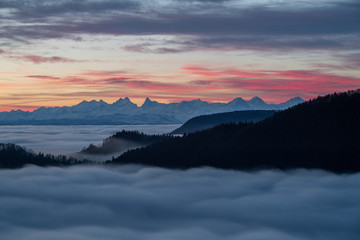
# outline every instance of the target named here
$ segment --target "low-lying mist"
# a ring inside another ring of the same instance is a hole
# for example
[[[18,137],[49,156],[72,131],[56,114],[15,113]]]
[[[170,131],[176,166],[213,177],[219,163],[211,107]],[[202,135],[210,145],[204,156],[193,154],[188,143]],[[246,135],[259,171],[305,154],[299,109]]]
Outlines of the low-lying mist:
[[[107,154],[103,153],[94,153],[90,154],[82,152],[79,152],[72,154],[69,155],[79,160],[85,160],[83,159],[99,162],[103,162],[109,160],[110,160],[114,157],[115,158],[119,156],[125,152],[129,150],[139,148],[147,145],[136,143],[138,142],[129,141],[122,139],[117,139],[113,138],[115,139],[111,139],[111,144],[107,145],[107,147],[105,150],[110,152],[112,152]],[[101,147],[100,143],[97,145],[93,145],[97,147]]]
[[[30,166],[19,170],[1,170],[0,175],[0,235],[2,240],[22,239],[33,240],[58,240],[67,239],[76,240],[107,239],[155,239],[233,239],[252,240],[256,239],[279,240],[322,239],[320,240],[359,239],[360,233],[360,174],[341,175],[320,171],[301,170],[284,172],[280,171],[262,171],[253,173],[202,168],[183,171],[137,166],[125,166],[113,168],[97,167],[39,168]]]
[[[84,147],[88,147],[91,143],[96,145],[100,144],[104,139],[121,130],[138,130],[138,131],[150,134],[159,134],[168,133],[180,126],[178,125],[49,125],[29,126],[0,126],[0,143],[14,143],[18,145],[23,146],[36,152],[42,152],[48,154],[58,155],[60,154],[67,155],[81,151]]]

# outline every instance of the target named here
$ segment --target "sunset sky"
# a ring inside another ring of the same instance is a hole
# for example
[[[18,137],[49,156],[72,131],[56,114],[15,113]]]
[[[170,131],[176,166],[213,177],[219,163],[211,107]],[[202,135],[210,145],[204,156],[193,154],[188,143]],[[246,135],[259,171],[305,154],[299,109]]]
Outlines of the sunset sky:
[[[76,104],[83,100],[103,100],[110,103],[127,96],[140,106],[146,97],[165,103],[199,98],[210,102],[226,102],[237,97],[250,98],[257,95],[268,102],[278,103],[297,96],[307,99],[323,94],[360,88],[360,1],[320,0],[315,1],[255,0],[137,0],[0,0],[0,111],[8,111],[12,109],[32,110],[42,106],[68,106]]]

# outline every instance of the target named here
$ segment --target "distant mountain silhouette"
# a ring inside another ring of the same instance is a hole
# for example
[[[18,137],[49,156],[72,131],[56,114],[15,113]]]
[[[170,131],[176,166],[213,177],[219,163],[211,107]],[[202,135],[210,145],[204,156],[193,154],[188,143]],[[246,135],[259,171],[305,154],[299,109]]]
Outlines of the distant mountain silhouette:
[[[48,108],[42,107],[32,112],[25,112],[20,110],[0,113],[0,125],[24,125],[28,124],[35,125],[44,125],[48,124],[61,125],[108,124],[178,124],[186,121],[193,117],[201,115],[242,110],[282,110],[303,102],[305,101],[298,97],[281,104],[268,104],[258,97],[255,97],[248,101],[238,98],[228,103],[209,103],[199,99],[191,101],[183,101],[179,103],[175,103],[165,104],[151,101],[148,97],[140,108],[135,104],[131,102],[129,98],[120,99],[112,104],[109,104],[103,101],[83,101],[76,105],[69,107],[50,107]]]
[[[191,133],[211,128],[217,125],[228,123],[251,122],[257,122],[265,119],[272,116],[277,111],[267,110],[254,110],[250,111],[237,111],[224,113],[220,113],[208,115],[202,115],[191,119],[186,122],[180,127],[171,132],[173,134],[178,134]]]
[[[244,123],[236,124],[224,124],[208,130],[191,134],[186,134],[182,137],[174,137],[168,140],[152,144],[144,148],[128,151],[110,163],[115,164],[137,163],[172,168],[186,168],[204,166],[210,166],[219,168],[242,169],[277,168],[281,169],[304,168],[316,168],[339,172],[353,172],[360,171],[360,157],[359,153],[360,139],[360,90],[343,93],[337,93],[321,97],[298,105],[284,111],[277,112],[271,117],[263,121],[253,124]],[[262,102],[256,100],[258,104]]]

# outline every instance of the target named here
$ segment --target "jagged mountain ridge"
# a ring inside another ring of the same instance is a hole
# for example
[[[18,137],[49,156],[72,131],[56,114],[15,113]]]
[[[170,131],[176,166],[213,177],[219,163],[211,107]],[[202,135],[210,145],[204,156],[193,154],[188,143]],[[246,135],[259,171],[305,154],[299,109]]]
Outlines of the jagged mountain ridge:
[[[147,98],[142,106],[138,106],[132,102],[128,97],[120,99],[113,103],[109,104],[101,100],[83,101],[78,104],[73,106],[55,107],[41,107],[31,112],[19,110],[0,113],[0,124],[12,125],[23,124],[62,124],[66,125],[71,124],[176,124],[183,123],[193,117],[201,115],[242,110],[283,110],[305,101],[299,97],[293,98],[283,103],[277,104],[269,104],[265,102],[259,97],[255,97],[248,101],[241,98],[237,98],[227,103],[210,103],[199,99],[166,104],[151,100]]]

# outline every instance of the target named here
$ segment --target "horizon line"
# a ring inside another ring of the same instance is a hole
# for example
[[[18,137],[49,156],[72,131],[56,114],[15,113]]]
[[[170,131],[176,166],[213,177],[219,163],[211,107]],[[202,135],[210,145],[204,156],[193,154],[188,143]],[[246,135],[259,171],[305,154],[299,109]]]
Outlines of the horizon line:
[[[237,97],[230,100],[226,102],[226,101],[220,102],[222,101],[206,101],[202,100],[199,98],[195,98],[191,100],[184,100],[177,102],[171,102],[167,103],[161,102],[155,100],[151,100],[150,97],[146,97],[142,104],[140,105],[137,104],[131,101],[132,100],[128,97],[121,97],[119,98],[115,101],[111,103],[107,102],[102,99],[96,100],[97,99],[89,100],[90,101],[83,99],[85,100],[80,101],[76,104],[72,105],[54,106],[21,106],[24,107],[34,107],[34,109],[32,110],[23,110],[19,108],[17,109],[13,109],[6,111],[0,111],[0,113],[11,112],[16,111],[29,112],[33,112],[41,108],[44,108],[48,109],[53,108],[72,107],[76,106],[84,102],[89,102],[87,103],[94,102],[94,101],[98,103],[103,102],[106,104],[110,105],[114,104],[120,100],[124,100],[128,99],[131,103],[135,105],[139,108],[143,106],[145,104],[147,100],[161,104],[172,104],[185,102],[198,101],[206,102],[211,104],[220,103],[227,104],[236,99],[241,99],[247,102],[248,102],[255,98],[259,98],[267,104],[272,104],[276,105],[284,103],[290,100],[299,98],[304,101],[308,101],[299,96],[293,97],[279,103],[268,102],[261,98],[262,97],[254,96],[247,100],[241,97]]]

